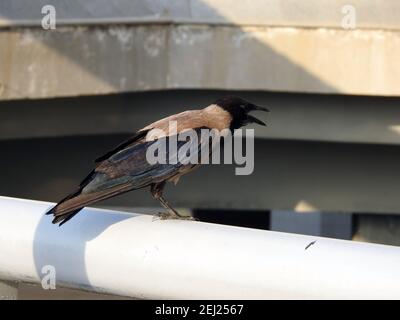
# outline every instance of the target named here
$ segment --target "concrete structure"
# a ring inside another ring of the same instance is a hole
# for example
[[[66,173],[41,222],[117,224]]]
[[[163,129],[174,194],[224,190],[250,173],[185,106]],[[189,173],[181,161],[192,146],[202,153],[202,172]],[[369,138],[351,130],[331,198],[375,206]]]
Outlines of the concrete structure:
[[[400,248],[324,238],[297,235],[189,221],[157,220],[150,216],[113,212],[88,208],[61,228],[51,224],[51,217],[43,216],[50,203],[0,197],[0,205],[3,213],[0,217],[0,255],[9,257],[0,261],[0,278],[38,283],[47,283],[48,270],[52,269],[56,286],[66,286],[139,298],[194,299],[398,299],[400,295]]]
[[[334,93],[394,96],[399,96],[400,65],[394,62],[400,54],[399,5],[395,0],[387,1],[384,6],[374,7],[376,1],[357,1],[353,4],[357,14],[357,29],[345,31],[341,26],[345,1],[318,1],[309,1],[300,11],[293,0],[284,5],[277,1],[252,1],[251,5],[226,0],[214,1],[161,1],[156,4],[152,1],[121,2],[103,1],[103,5],[78,3],[74,5],[60,0],[53,1],[58,13],[59,24],[56,30],[43,30],[40,25],[42,16],[39,3],[31,3],[22,10],[17,10],[25,1],[2,3],[3,29],[0,33],[0,77],[0,99],[46,98],[168,89],[196,89],[263,90],[320,93]]]

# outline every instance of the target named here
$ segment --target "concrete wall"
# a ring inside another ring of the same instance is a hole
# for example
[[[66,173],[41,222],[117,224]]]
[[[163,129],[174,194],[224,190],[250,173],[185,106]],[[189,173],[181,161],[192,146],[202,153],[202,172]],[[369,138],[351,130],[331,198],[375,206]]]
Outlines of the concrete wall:
[[[0,100],[30,98],[45,98],[67,96],[90,95],[177,88],[259,90],[323,93],[337,93],[394,96],[400,95],[400,64],[396,63],[400,54],[400,32],[394,31],[303,29],[268,27],[236,27],[200,25],[143,25],[137,26],[83,27],[60,27],[55,31],[45,31],[40,28],[0,30]]]

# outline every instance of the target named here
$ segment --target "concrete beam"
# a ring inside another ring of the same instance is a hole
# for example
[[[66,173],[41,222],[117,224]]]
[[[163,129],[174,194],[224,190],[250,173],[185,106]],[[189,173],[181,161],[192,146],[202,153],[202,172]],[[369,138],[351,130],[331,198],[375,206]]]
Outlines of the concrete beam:
[[[41,9],[45,5],[54,5],[57,11],[58,24],[95,24],[118,23],[139,23],[145,21],[179,23],[197,23],[243,25],[285,26],[302,27],[326,27],[341,28],[341,22],[344,16],[343,7],[350,4],[355,8],[357,28],[400,29],[400,3],[396,0],[387,0],[378,2],[374,0],[354,0],[350,2],[346,0],[306,0],[300,2],[296,0],[257,0],[247,1],[225,0],[176,0],[172,1],[164,0],[153,1],[149,0],[102,0],[90,1],[44,0],[29,1],[23,0],[14,0],[0,2],[0,26],[39,25],[42,18]]]
[[[57,137],[79,135],[97,135],[133,132],[160,118],[189,109],[201,108],[222,96],[233,93],[228,91],[196,90],[171,90],[123,95],[99,96],[61,99],[4,101],[0,103],[0,140]],[[239,91],[234,93],[258,104],[267,106],[271,111],[268,115],[259,114],[269,125],[265,128],[257,127],[255,133],[258,138],[324,141],[354,143],[400,144],[400,119],[400,98],[395,98],[297,94]]]
[[[188,25],[131,25],[127,26],[95,27],[60,27],[55,31],[47,31],[40,29],[9,29],[0,31],[0,67],[0,100],[45,98],[86,95],[92,95],[164,89],[199,89],[260,90],[301,92],[399,96],[400,66],[396,61],[400,55],[400,31],[390,31],[323,29],[301,29],[295,28]]]

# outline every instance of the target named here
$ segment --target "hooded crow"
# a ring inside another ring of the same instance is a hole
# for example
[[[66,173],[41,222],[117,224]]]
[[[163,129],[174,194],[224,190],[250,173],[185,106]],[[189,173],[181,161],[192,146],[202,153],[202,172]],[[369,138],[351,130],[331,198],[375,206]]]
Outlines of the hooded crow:
[[[228,129],[232,131],[248,124],[253,123],[265,126],[265,123],[249,114],[250,112],[259,110],[269,112],[266,108],[258,106],[238,97],[232,96],[227,96],[217,100],[206,108],[199,110],[190,110],[161,119],[139,130],[130,138],[102,156],[95,160],[95,168],[80,184],[77,190],[63,199],[54,207],[45,214],[54,215],[53,223],[60,223],[60,226],[68,221],[87,205],[134,190],[150,187],[151,195],[156,199],[169,211],[169,217],[182,218],[177,211],[173,209],[163,196],[163,192],[166,182],[177,182],[181,176],[193,170],[199,164],[176,162],[178,163],[148,163],[146,153],[149,147],[161,139],[165,139],[167,143],[172,137],[169,124],[173,121],[176,123],[175,134],[191,129],[199,133],[201,128],[221,130]],[[156,129],[160,129],[167,133],[163,137],[151,138]],[[177,148],[183,145],[178,143]]]

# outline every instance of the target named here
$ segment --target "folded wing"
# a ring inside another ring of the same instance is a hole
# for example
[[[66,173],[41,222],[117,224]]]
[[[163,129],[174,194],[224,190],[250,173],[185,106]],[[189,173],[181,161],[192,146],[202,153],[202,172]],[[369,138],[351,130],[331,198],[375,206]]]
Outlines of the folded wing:
[[[166,159],[173,158],[174,154],[171,154],[169,150],[169,143],[173,141],[177,141],[176,153],[185,145],[187,149],[187,141],[178,141],[176,137],[170,136],[151,141],[146,141],[146,133],[140,132],[103,156],[97,159],[97,166],[81,183],[77,190],[62,200],[53,208],[46,213],[54,215],[53,223],[60,223],[60,225],[66,222],[79,212],[82,208],[93,203],[133,190],[143,188],[172,178],[192,165],[178,161],[174,163],[150,163],[146,156],[147,150],[156,143],[160,144],[164,143],[166,147],[164,150]],[[200,130],[204,128],[198,128],[194,130],[198,136],[200,142]],[[199,142],[196,148],[200,148]]]

